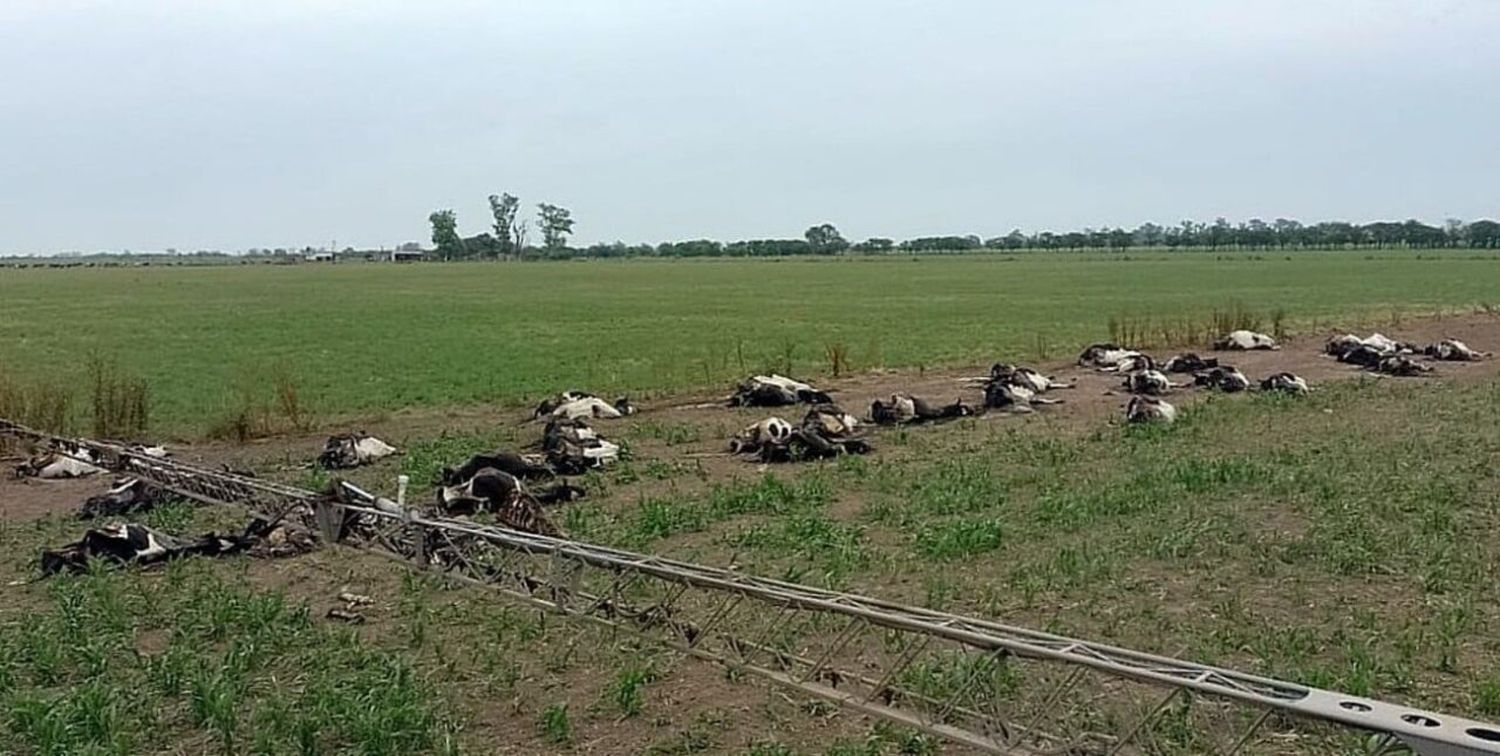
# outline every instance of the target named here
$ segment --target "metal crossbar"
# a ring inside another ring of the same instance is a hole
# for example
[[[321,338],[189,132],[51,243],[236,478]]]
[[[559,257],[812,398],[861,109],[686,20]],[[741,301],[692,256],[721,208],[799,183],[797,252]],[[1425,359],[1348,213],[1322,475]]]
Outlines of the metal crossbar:
[[[1425,756],[1500,754],[1500,726],[994,622],[643,554],[414,512],[345,482],[326,495],[135,453],[119,445],[34,435],[64,450],[85,451],[109,469],[137,476],[199,502],[243,505],[268,518],[299,517],[330,541],[340,541],[589,622],[625,629],[692,656],[988,753],[1021,754],[1270,753],[1403,748]],[[0,420],[0,433],[26,436],[26,430]]]

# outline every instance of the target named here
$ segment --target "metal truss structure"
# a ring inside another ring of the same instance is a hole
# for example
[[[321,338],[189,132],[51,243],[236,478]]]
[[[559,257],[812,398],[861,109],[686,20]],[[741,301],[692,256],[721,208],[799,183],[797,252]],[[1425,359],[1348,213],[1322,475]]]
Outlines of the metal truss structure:
[[[1418,754],[1425,756],[1500,754],[1500,726],[993,622],[648,555],[453,519],[429,517],[344,482],[330,496],[145,455],[115,444],[49,437],[0,420],[0,429],[72,453],[87,451],[96,462],[198,501],[247,507],[263,517],[300,519],[327,541],[349,544],[587,622],[625,629],[695,658],[943,738],[977,752],[1032,755],[1321,753]]]

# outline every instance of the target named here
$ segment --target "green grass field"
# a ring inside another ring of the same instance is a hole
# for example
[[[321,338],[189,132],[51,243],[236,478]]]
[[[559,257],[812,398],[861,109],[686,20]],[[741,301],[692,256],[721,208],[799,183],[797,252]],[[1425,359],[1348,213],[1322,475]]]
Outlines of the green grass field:
[[[0,269],[0,378],[58,384],[75,380],[91,352],[114,357],[152,386],[155,429],[198,434],[241,395],[263,391],[276,371],[294,378],[304,403],[326,415],[361,415],[390,409],[518,400],[572,386],[637,392],[721,385],[747,371],[776,367],[814,375],[829,372],[828,346],[841,345],[852,368],[979,362],[998,356],[1055,357],[1107,334],[1107,319],[1120,313],[1200,317],[1235,300],[1260,313],[1283,309],[1295,325],[1338,316],[1389,318],[1392,314],[1470,307],[1500,296],[1500,257],[1464,253],[1302,253],[1289,256],[1188,254],[1112,257],[1043,254],[905,259],[334,266],[35,270]]]

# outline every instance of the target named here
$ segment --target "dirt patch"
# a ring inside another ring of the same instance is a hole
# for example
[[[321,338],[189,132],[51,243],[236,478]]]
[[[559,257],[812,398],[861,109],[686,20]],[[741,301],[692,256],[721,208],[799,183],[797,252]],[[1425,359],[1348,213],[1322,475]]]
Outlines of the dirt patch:
[[[86,498],[106,492],[112,480],[109,475],[95,475],[84,478],[59,480],[13,479],[0,480],[0,518],[13,521],[27,521],[53,514],[74,513]]]

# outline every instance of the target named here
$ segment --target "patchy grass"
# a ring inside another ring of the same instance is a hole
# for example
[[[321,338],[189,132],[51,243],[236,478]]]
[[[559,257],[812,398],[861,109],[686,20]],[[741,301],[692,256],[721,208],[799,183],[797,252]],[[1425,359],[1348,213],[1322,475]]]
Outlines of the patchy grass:
[[[890,436],[877,456],[781,467],[716,484],[679,474],[656,478],[649,459],[638,460],[639,481],[591,477],[589,499],[558,511],[567,529],[580,538],[953,611],[1479,718],[1500,718],[1500,600],[1493,588],[1500,561],[1493,452],[1500,448],[1500,389],[1492,383],[1368,381],[1332,384],[1301,400],[1245,395],[1203,401],[1170,428],[1052,428],[1037,422],[967,421]],[[372,625],[355,630],[326,626],[301,598],[253,587],[242,561],[182,564],[160,575],[97,574],[32,586],[0,612],[0,752],[133,752],[154,747],[158,735],[182,751],[246,751],[333,750],[493,750],[497,738],[518,749],[593,748],[601,752],[931,753],[937,742],[897,728],[793,705],[753,684],[636,644],[635,639],[417,577],[369,572],[331,560],[319,591],[386,574]],[[1034,666],[955,654],[907,669],[902,682],[929,696],[970,684],[999,700],[1027,695]],[[512,442],[509,428],[490,437],[443,437],[410,443],[400,465],[418,481],[468,453]],[[74,522],[0,523],[0,543],[11,564],[77,530]],[[1164,752],[1194,753],[1203,710],[1173,705],[1152,730]],[[172,530],[201,528],[204,511],[176,504],[151,515]],[[810,647],[792,628],[767,640],[779,649]],[[1291,752],[1328,753],[1327,740],[1282,742]],[[375,733],[369,710],[396,723]]]
[[[22,625],[10,618],[0,636],[0,706],[7,727],[0,729],[0,751],[54,754],[90,752],[122,754],[158,750],[175,741],[228,752],[348,751],[388,754],[433,750],[454,732],[455,723],[443,712],[429,677],[396,652],[367,648],[354,633],[313,623],[306,605],[291,601],[281,591],[262,592],[216,574],[209,562],[183,562],[154,577],[99,570],[86,575],[54,578],[45,585],[45,609],[30,614]]]

